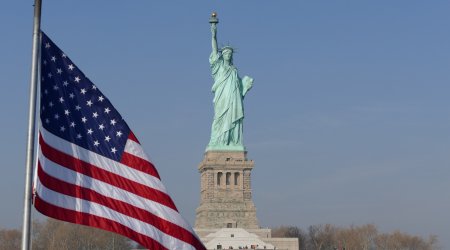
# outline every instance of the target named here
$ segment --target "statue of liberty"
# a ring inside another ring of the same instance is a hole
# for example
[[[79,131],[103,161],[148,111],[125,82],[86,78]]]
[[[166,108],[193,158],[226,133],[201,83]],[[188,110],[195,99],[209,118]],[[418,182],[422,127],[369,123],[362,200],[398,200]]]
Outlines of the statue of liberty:
[[[210,65],[214,82],[212,89],[214,96],[213,102],[214,106],[214,119],[212,125],[210,141],[206,150],[223,150],[244,151],[243,138],[243,124],[244,114],[243,99],[252,86],[253,82],[252,78],[245,76],[241,79],[238,74],[237,68],[233,64],[233,55],[234,49],[228,45],[219,50],[217,44],[217,26],[218,20],[214,12],[210,20],[212,37],[212,52],[209,58]]]

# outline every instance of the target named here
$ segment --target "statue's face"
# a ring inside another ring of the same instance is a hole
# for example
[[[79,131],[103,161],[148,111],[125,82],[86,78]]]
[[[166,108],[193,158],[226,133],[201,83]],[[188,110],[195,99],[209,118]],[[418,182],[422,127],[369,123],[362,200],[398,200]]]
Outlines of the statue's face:
[[[232,51],[230,50],[225,50],[222,52],[224,60],[226,61],[230,61],[232,56]]]

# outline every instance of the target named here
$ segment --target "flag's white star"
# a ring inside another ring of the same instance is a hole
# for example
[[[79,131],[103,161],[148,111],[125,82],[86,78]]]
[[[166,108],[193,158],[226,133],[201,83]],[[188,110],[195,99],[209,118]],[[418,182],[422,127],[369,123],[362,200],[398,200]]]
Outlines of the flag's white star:
[[[121,137],[122,134],[124,134],[120,131],[117,131],[116,134],[117,137]]]
[[[49,106],[52,107],[55,105],[51,102],[49,102]]]
[[[77,134],[77,139],[81,139],[82,137],[82,135],[81,134]]]
[[[45,96],[46,95],[48,94],[48,90],[46,88],[44,91]]]
[[[81,94],[85,94],[86,92],[86,91],[83,87],[80,92]]]
[[[56,61],[56,57],[54,56],[52,56],[51,61],[55,62]]]
[[[100,124],[99,127],[100,130],[102,130],[106,127],[102,124]]]
[[[94,85],[92,85],[92,89],[96,90],[98,88]]]
[[[59,115],[57,114],[55,114],[54,117],[57,121],[59,119]]]
[[[69,96],[72,100],[75,96],[73,93],[70,93]]]
[[[98,140],[94,141],[94,146],[98,146],[99,144]]]
[[[57,71],[58,74],[62,74],[62,69],[58,68]]]
[[[45,48],[48,48],[46,49],[50,48],[50,44],[48,42],[45,44]]]
[[[108,114],[109,114],[110,110],[108,107],[106,108],[105,108],[104,112]]]
[[[62,56],[62,58],[66,58],[67,57],[64,53],[60,56]]]
[[[73,127],[75,127],[76,124],[73,122],[71,122],[70,126]]]
[[[46,59],[45,61],[44,59],[43,64],[46,65],[47,63]]]
[[[94,118],[97,118],[98,117],[98,113],[96,112],[94,112],[93,115]]]
[[[111,150],[111,152],[115,154],[117,151],[115,147],[114,146]]]
[[[45,121],[47,124],[51,122],[50,121],[47,117],[45,120]]]
[[[60,88],[56,85],[54,85],[53,88],[54,90],[58,90]]]
[[[74,68],[74,67],[71,63],[68,67],[69,70],[73,70]]]
[[[61,126],[60,129],[61,132],[63,132],[67,129],[63,126]]]
[[[64,81],[63,84],[65,86],[67,86],[69,83],[66,81]]]
[[[65,110],[64,112],[66,116],[67,114],[67,117],[70,113],[70,111],[69,110]]]
[[[104,99],[104,97],[103,96],[99,96],[98,99],[98,101],[102,102]]]
[[[105,141],[109,142],[111,139],[109,136],[106,136],[105,139]]]
[[[94,133],[93,132],[93,130],[92,129],[88,129],[87,133],[90,134]]]
[[[53,75],[50,73],[48,73],[48,78],[52,78]]]
[[[86,117],[82,117],[82,119],[81,119],[83,123],[86,123],[87,122],[87,118]]]
[[[76,76],[74,80],[75,82],[79,83],[80,81],[81,80],[79,76]]]
[[[112,119],[110,122],[110,124],[114,126],[117,122],[116,123],[115,119]]]
[[[93,103],[92,102],[91,100],[88,100],[86,105],[90,107]]]
[[[82,108],[78,105],[76,105],[75,109],[78,111]]]
[[[64,98],[62,97],[60,97],[59,100],[60,103],[63,103],[64,102]]]

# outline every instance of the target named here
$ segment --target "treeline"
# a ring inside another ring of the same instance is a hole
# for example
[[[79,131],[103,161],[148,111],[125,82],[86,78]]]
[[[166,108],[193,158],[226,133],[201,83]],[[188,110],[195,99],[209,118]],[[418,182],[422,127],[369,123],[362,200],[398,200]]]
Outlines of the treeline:
[[[418,250],[432,250],[439,249],[437,237],[432,235],[427,238],[411,235],[397,231],[390,233],[380,233],[374,224],[368,224],[360,226],[340,227],[328,224],[323,225],[313,225],[304,230],[298,227],[292,226],[283,226],[272,229],[272,237],[293,237],[299,239],[299,246],[301,250]],[[32,239],[32,250],[98,250],[109,249],[123,250],[136,248],[135,243],[122,236],[102,230],[93,228],[59,221],[52,219],[47,219],[46,221],[38,222],[33,222]],[[21,245],[21,232],[18,230],[0,229],[0,250],[5,250],[20,249]]]
[[[68,223],[51,219],[47,219],[46,221],[40,222],[37,221],[33,222],[31,240],[32,238],[32,250],[107,250],[113,249],[118,250],[125,250],[134,248],[133,243],[125,237],[106,231],[90,227]],[[21,231],[17,230],[0,229],[0,250],[6,250],[21,249]]]
[[[272,237],[291,237],[299,239],[299,248],[302,250],[379,250],[432,250],[439,249],[437,237],[432,235],[427,238],[407,234],[399,231],[395,231],[391,233],[380,233],[375,225],[369,224],[360,226],[340,227],[328,224],[323,225],[310,225],[306,231],[294,226],[281,226],[272,230]]]

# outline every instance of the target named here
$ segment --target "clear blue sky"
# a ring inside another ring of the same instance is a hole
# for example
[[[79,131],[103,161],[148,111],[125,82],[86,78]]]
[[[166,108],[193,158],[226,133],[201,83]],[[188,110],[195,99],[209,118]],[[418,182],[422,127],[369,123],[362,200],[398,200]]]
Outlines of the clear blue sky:
[[[298,1],[130,1],[126,2],[94,1],[44,0],[42,28],[103,91],[125,118],[150,155],[181,212],[192,224],[199,201],[199,176],[197,168],[209,139],[213,110],[208,58],[211,45],[208,18],[213,10],[217,11],[220,19],[218,37],[220,44],[230,44],[238,48],[234,60],[241,74],[255,77],[254,87],[245,99],[246,112],[244,138],[249,157],[255,161],[252,179],[257,213],[262,226],[293,225],[305,228],[311,224],[330,223],[340,225],[375,223],[382,231],[389,232],[396,229],[419,235],[437,234],[443,246],[450,249],[449,231],[450,191],[450,1],[316,1],[309,3]],[[1,200],[0,227],[19,227],[21,223],[23,193],[28,94],[30,73],[32,17],[32,1],[5,1],[0,11],[1,47],[0,66],[0,112],[2,119],[0,194]]]

